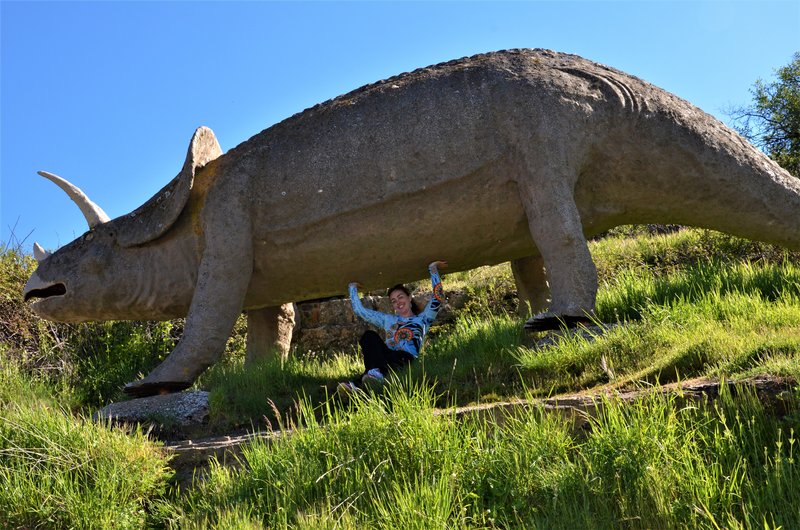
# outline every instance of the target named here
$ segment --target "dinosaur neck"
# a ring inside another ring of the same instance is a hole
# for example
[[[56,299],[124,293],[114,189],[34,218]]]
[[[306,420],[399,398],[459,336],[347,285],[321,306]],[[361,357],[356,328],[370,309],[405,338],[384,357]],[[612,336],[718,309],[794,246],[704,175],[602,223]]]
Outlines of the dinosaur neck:
[[[171,236],[169,241],[159,240],[152,244],[137,248],[127,249],[130,253],[127,261],[125,275],[135,277],[125,282],[133,289],[125,291],[125,295],[118,299],[119,310],[128,319],[167,319],[181,317],[187,314],[197,279],[198,257],[195,239],[184,233]]]

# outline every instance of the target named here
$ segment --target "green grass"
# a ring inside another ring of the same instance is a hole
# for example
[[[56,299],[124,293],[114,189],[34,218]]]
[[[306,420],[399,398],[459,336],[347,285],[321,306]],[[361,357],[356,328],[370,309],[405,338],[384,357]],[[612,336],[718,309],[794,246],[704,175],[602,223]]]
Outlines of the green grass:
[[[597,307],[598,320],[619,324],[589,339],[581,334],[568,334],[547,346],[530,346],[532,339],[522,331],[523,320],[505,310],[494,316],[465,311],[452,325],[437,330],[425,349],[423,357],[409,369],[414,378],[429,380],[440,406],[514,399],[527,392],[540,396],[577,391],[608,383],[623,386],[639,382],[662,383],[702,376],[742,376],[763,373],[796,377],[800,374],[797,352],[800,348],[800,267],[790,263],[737,263],[705,262],[657,276],[645,268],[629,268],[601,285]],[[352,351],[321,359],[294,357],[284,365],[276,361],[246,369],[238,362],[213,369],[204,383],[219,397],[213,401],[215,417],[226,418],[229,424],[246,424],[250,418],[273,417],[296,409],[296,402],[304,396],[322,406],[338,381],[352,377],[360,371],[359,361]]]
[[[440,503],[445,492],[436,487],[437,476],[443,480],[464,463],[457,459],[464,438],[454,432],[462,428],[454,422],[431,422],[429,410],[423,411],[417,403],[425,402],[429,408],[432,400],[424,387],[418,386],[410,392],[398,386],[387,392],[382,399],[358,399],[351,408],[328,407],[323,422],[318,421],[307,404],[302,407],[301,419],[305,428],[273,444],[256,443],[245,451],[248,472],[239,473],[228,468],[216,467],[206,481],[188,497],[184,508],[186,517],[194,521],[216,520],[221,505],[235,506],[238,512],[263,514],[257,518],[270,527],[283,527],[300,519],[316,528],[320,518],[329,519],[331,515],[349,517],[348,509],[359,511],[371,505],[382,505],[384,520],[369,521],[368,527],[389,527],[405,519],[414,528],[423,528],[424,517],[419,516],[420,505],[411,497],[427,497]],[[434,519],[441,516],[436,512],[448,506],[425,505],[425,512]],[[405,499],[401,506],[389,500],[386,496]],[[427,487],[416,488],[423,476]],[[249,499],[241,504],[237,499]]]
[[[242,357],[234,357],[216,367],[204,376],[199,385],[211,388],[209,400],[211,409],[210,428],[221,431],[242,427],[272,427],[297,416],[297,405],[300,398],[305,397],[316,403],[325,402],[335,390],[335,385],[341,380],[353,374],[359,373],[360,360],[355,352],[338,354],[332,357],[318,357],[312,353],[290,356],[285,362],[276,357],[245,368]]]
[[[638,382],[663,383],[699,376],[740,376],[767,373],[797,377],[800,371],[796,353],[800,339],[800,268],[791,261],[795,256],[776,248],[707,231],[687,230],[665,235],[644,235],[633,239],[615,236],[591,243],[601,278],[597,304],[597,320],[621,324],[593,339],[569,334],[550,346],[530,347],[533,338],[522,332],[523,320],[514,313],[512,282],[508,264],[445,276],[446,285],[471,290],[473,299],[452,324],[433,329],[421,359],[410,368],[413,378],[429,380],[440,407],[453,403],[460,405],[515,399],[527,392],[539,396],[576,391],[606,384],[622,386]],[[264,426],[264,417],[273,424],[278,416],[295,415],[298,401],[306,397],[319,408],[325,406],[338,381],[349,379],[361,371],[357,354],[352,350],[325,356],[296,352],[287,364],[276,361],[245,369],[240,354],[212,369],[200,384],[212,390],[212,422],[221,432],[234,426]]]
[[[597,314],[606,321],[611,314],[629,319],[592,340],[576,335],[567,336],[553,346],[542,348],[517,347],[514,351],[524,377],[527,373],[535,387],[564,391],[590,387],[608,382],[610,377],[601,367],[603,360],[613,373],[617,384],[639,381],[664,383],[687,377],[753,375],[770,366],[769,373],[797,377],[800,373],[797,353],[800,349],[800,307],[797,282],[800,269],[787,263],[780,265],[734,265],[719,269],[707,264],[660,278],[639,274],[622,275],[600,292]]]
[[[572,432],[571,423],[534,406],[497,425],[433,414],[431,409],[480,402],[540,397],[589,389],[650,387],[698,376],[731,377],[767,374],[800,377],[800,268],[797,254],[699,229],[661,235],[611,235],[590,245],[599,271],[598,320],[616,324],[593,338],[571,333],[536,348],[521,330],[523,320],[515,315],[516,300],[508,264],[445,276],[445,286],[465,288],[473,297],[453,323],[432,329],[423,357],[382,392],[344,404],[331,396],[336,383],[361,371],[355,349],[325,355],[297,352],[286,362],[274,360],[244,369],[242,321],[238,325],[223,361],[204,375],[198,385],[211,391],[211,428],[221,432],[236,428],[305,427],[270,443],[258,443],[245,450],[241,467],[216,466],[181,498],[168,490],[169,468],[158,447],[139,431],[111,430],[88,419],[93,407],[117,396],[118,388],[168,353],[183,323],[113,323],[61,327],[35,319],[15,296],[33,265],[28,257],[6,249],[0,260],[0,488],[0,527],[163,528],[778,528],[800,527],[799,469],[797,463],[798,391],[784,397],[790,413],[776,417],[750,393],[728,394],[709,406],[688,406],[675,396],[650,395],[630,405],[607,399],[588,431]]]
[[[66,395],[62,389],[61,396],[45,383],[23,376],[16,367],[0,361],[0,528],[143,528],[157,510],[171,472],[167,466],[167,459],[138,429],[127,432],[110,429],[87,418],[73,415],[57,399]]]
[[[475,420],[458,421],[448,416],[433,416],[430,410],[436,400],[425,385],[404,380],[391,386],[383,396],[359,398],[350,409],[328,408],[321,422],[304,405],[306,428],[270,443],[256,443],[243,453],[244,469],[217,466],[184,500],[171,524],[177,528],[398,528],[471,528],[793,528],[800,524],[800,467],[797,460],[798,415],[779,420],[771,416],[750,392],[731,395],[724,391],[720,401],[708,407],[677,406],[676,396],[654,394],[631,405],[607,399],[588,433],[573,433],[569,422],[536,407],[519,412],[501,425],[487,425]]]

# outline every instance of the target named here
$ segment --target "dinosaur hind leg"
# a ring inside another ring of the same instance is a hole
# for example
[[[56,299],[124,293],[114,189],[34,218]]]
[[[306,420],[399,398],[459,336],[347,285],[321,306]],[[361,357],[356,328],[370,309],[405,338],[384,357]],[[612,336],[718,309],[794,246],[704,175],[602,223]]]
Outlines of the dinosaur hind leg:
[[[288,357],[293,330],[295,323],[295,314],[292,303],[279,306],[268,307],[247,312],[247,325],[246,364],[250,364],[259,360],[267,358],[271,355],[278,354],[285,361]]]
[[[597,273],[583,231],[580,217],[567,175],[557,173],[545,178],[535,178],[525,186],[519,186],[532,237],[545,265],[552,300],[548,311],[538,313],[526,322],[526,328],[533,330],[555,329],[565,324],[569,326],[589,321],[593,313],[597,289]]]
[[[543,259],[540,255],[521,258],[511,261],[511,268],[517,289],[519,301],[518,312],[519,316],[526,317],[544,312],[549,304],[549,289],[546,278]]]

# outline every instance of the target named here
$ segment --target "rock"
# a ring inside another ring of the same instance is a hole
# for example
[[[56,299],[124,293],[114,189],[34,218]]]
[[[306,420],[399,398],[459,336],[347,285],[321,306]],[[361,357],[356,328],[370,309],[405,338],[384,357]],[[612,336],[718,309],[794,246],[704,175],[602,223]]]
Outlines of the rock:
[[[161,395],[129,400],[110,404],[95,413],[94,418],[99,421],[107,421],[114,425],[125,424],[139,424],[146,428],[150,428],[155,435],[161,438],[189,437],[196,436],[203,433],[206,427],[209,415],[208,398],[208,392],[202,391],[194,391]]]

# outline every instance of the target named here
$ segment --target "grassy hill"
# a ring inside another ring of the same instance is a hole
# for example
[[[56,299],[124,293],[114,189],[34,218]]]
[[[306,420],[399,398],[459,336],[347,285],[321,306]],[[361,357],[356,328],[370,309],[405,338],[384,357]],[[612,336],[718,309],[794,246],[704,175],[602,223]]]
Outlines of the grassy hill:
[[[17,297],[35,262],[7,247],[0,258],[0,527],[351,528],[708,528],[800,528],[800,474],[795,447],[800,418],[794,407],[800,391],[785,397],[790,411],[776,418],[750,393],[727,394],[710,407],[685,406],[674,396],[653,395],[628,406],[610,399],[587,433],[572,432],[567,421],[533,408],[501,426],[431,415],[431,408],[608,389],[642,388],[700,376],[727,378],[761,374],[797,379],[800,372],[800,255],[709,231],[689,229],[663,234],[628,226],[590,244],[600,278],[596,318],[605,325],[591,334],[524,335],[508,264],[444,276],[445,287],[467,289],[472,299],[453,323],[433,329],[422,359],[381,393],[343,403],[330,397],[336,382],[359,372],[356,349],[321,354],[297,351],[287,362],[271,361],[244,371],[241,321],[222,361],[206,373],[197,385],[211,391],[212,427],[218,431],[281,424],[286,416],[305,428],[272,444],[257,444],[246,450],[242,468],[215,466],[207,477],[181,496],[170,485],[167,459],[142,432],[111,430],[88,419],[94,407],[120,397],[119,387],[164,359],[181,333],[182,322],[61,325],[36,320]]]

